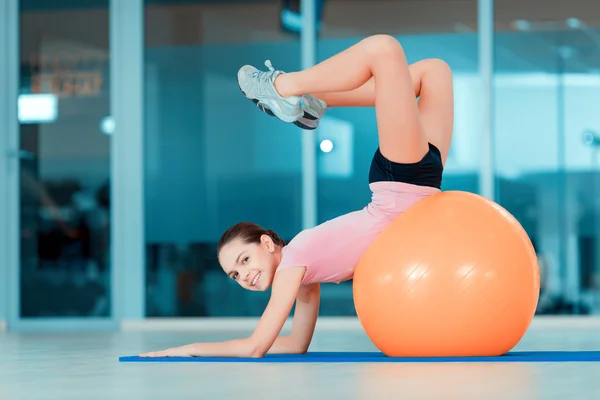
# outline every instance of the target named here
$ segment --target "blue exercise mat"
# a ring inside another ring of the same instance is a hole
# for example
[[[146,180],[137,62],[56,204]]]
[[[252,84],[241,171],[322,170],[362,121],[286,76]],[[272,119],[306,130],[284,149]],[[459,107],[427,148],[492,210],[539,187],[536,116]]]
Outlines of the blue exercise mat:
[[[582,362],[600,362],[600,351],[533,351],[529,352],[510,352],[501,356],[451,357],[400,357],[396,358],[388,357],[379,352],[310,352],[306,354],[294,355],[267,355],[263,358],[204,357],[172,357],[150,358],[134,356],[126,356],[118,358],[120,362],[189,362],[212,363],[341,363],[418,363],[433,362],[437,363],[460,362]]]

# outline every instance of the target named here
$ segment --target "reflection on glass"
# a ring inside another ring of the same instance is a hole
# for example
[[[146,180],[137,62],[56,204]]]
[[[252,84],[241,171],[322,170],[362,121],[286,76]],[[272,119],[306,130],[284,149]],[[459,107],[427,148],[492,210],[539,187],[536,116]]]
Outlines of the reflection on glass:
[[[21,72],[18,111],[20,126],[20,229],[21,233],[20,314],[21,318],[40,317],[108,317],[110,313],[109,217],[110,165],[109,137],[100,131],[100,121],[109,114],[109,79],[108,0],[92,8],[66,9],[59,4],[41,10],[26,2],[21,2],[20,25]]]
[[[253,221],[275,231],[288,241],[301,229],[301,137],[298,130],[260,112],[242,96],[235,78],[240,65],[251,63],[259,67],[269,58],[277,69],[294,70],[300,66],[300,46],[296,36],[282,32],[279,23],[279,4],[275,2],[210,4],[158,5],[147,3],[145,9],[146,20],[145,67],[145,226],[147,267],[146,272],[146,316],[260,316],[268,299],[268,293],[253,293],[243,290],[222,271],[216,258],[216,248],[219,237],[230,226],[241,221]]]
[[[504,2],[495,2],[496,26],[495,48],[497,70],[494,101],[496,178],[500,203],[516,216],[524,226],[536,247],[541,269],[541,293],[538,314],[587,314],[600,312],[600,255],[598,251],[599,225],[598,189],[599,175],[594,132],[600,131],[600,120],[595,106],[600,100],[600,84],[598,28],[597,23],[600,11],[582,0],[570,1],[569,8],[549,7],[543,0],[530,1],[528,7],[517,7]],[[545,10],[543,18],[539,15],[540,8]]]

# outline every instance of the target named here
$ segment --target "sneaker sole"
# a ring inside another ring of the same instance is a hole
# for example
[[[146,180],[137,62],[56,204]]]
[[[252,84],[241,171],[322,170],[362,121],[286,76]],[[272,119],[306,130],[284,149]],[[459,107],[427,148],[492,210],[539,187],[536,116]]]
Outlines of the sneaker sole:
[[[303,129],[308,130],[313,130],[317,128],[318,124],[318,118],[304,111],[303,116],[297,120],[292,122],[295,125]],[[248,97],[246,93],[242,89],[238,82],[238,87],[245,97],[251,100],[260,110],[264,112],[268,115],[277,118],[277,117],[269,107],[265,104],[256,99]]]

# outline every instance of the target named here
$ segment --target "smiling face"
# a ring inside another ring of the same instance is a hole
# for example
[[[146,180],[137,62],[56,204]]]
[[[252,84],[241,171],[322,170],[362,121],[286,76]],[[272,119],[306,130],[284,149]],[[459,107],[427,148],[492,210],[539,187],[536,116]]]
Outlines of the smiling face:
[[[265,234],[260,236],[260,243],[248,243],[240,238],[235,238],[223,246],[219,253],[219,261],[224,271],[229,277],[237,282],[245,289],[256,291],[266,291],[271,285],[277,268],[281,259],[281,248],[275,244],[269,235]]]

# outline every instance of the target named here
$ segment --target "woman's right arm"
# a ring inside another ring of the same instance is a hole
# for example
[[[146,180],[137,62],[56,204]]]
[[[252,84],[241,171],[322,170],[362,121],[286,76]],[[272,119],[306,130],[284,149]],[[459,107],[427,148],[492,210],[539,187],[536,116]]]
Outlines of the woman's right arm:
[[[301,354],[306,353],[311,342],[316,324],[318,314],[320,299],[320,286],[318,283],[307,286],[301,286],[297,295],[295,308],[292,325],[292,333],[288,336],[279,336],[274,343],[268,352],[270,354]]]

